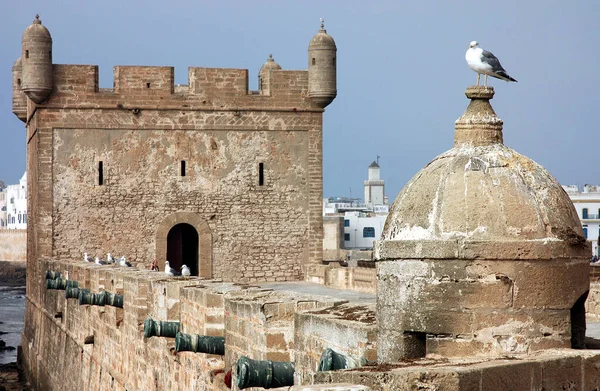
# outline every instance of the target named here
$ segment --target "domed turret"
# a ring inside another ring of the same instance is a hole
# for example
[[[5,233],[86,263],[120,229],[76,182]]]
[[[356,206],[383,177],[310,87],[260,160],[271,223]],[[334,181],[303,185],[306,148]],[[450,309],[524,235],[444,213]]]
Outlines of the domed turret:
[[[264,63],[259,72],[259,91],[261,94],[268,95],[270,94],[270,87],[271,71],[276,70],[282,70],[281,66],[276,62],[274,60],[272,54],[269,54],[268,60]]]
[[[38,14],[35,19],[25,31],[22,38],[22,90],[32,101],[39,103],[46,99],[51,92],[53,87],[52,48],[52,39],[48,29],[42,25]]]
[[[336,79],[336,64],[337,48],[334,39],[328,34],[324,28],[323,20],[321,18],[321,28],[315,36],[311,39],[308,50],[308,57],[309,65],[308,70],[309,76],[308,97],[317,105],[323,108],[330,104],[335,98],[337,94]]]
[[[375,244],[374,257],[377,261],[378,297],[378,360],[389,363],[404,358],[435,354],[446,356],[489,354],[526,354],[540,349],[582,347],[585,334],[585,302],[589,288],[589,261],[591,250],[584,237],[581,224],[572,202],[560,185],[543,167],[503,144],[503,121],[497,117],[489,101],[494,95],[493,87],[468,87],[466,94],[471,101],[465,112],[455,123],[454,147],[437,157],[411,179],[398,195],[387,218],[380,241]]]
[[[27,111],[27,99],[25,95],[22,90],[22,69],[21,58],[18,58],[15,62],[12,68],[12,110],[15,115],[23,121],[26,121]]]

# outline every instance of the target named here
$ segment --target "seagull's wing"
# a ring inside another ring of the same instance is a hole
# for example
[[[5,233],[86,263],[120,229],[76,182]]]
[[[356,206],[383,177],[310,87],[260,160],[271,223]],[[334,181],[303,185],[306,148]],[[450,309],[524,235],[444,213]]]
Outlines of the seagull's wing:
[[[517,81],[517,80],[508,75],[508,74],[502,66],[499,61],[497,57],[492,54],[492,53],[482,49],[482,62],[486,63],[492,67],[492,72],[495,74],[490,74],[490,76],[503,80],[508,81]]]

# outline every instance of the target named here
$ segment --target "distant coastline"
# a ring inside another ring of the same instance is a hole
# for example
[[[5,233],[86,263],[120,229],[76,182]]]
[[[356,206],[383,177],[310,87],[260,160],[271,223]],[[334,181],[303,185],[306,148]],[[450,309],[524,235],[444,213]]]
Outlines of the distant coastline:
[[[26,262],[4,261],[0,260],[0,285],[21,286],[25,285],[26,277]]]

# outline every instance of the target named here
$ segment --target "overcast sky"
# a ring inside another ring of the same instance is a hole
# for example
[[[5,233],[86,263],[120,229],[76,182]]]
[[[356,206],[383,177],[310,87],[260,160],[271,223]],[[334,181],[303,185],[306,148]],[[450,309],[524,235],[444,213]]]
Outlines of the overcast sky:
[[[497,89],[492,105],[504,123],[504,141],[508,146],[544,165],[562,184],[600,184],[600,169],[595,165],[598,122],[599,98],[600,1],[543,1],[394,1],[257,1],[143,0],[62,1],[30,0],[20,2],[3,0],[0,5],[0,178],[15,184],[25,170],[25,125],[11,113],[11,66],[20,55],[22,34],[37,12],[53,36],[53,58],[56,64],[99,64],[101,87],[112,87],[113,65],[174,65],[177,84],[187,84],[187,66],[249,68],[251,89],[256,89],[257,72],[270,53],[284,69],[307,69],[307,44],[319,27],[319,18],[324,17],[327,32],[335,38],[338,49],[338,96],[324,113],[324,196],[362,196],[368,166],[378,154],[387,194],[392,201],[407,181],[437,155],[452,147],[454,124],[468,103],[463,90],[476,81],[476,74],[467,67],[464,55],[472,39],[499,58],[507,72],[520,82],[508,84],[495,78],[489,83]]]

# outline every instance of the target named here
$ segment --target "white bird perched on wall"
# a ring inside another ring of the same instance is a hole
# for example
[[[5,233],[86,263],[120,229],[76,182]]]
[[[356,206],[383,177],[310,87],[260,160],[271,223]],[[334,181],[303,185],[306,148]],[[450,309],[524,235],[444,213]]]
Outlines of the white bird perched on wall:
[[[84,254],[84,261],[87,262],[94,262],[94,260],[91,256],[90,257],[86,251]]]
[[[176,270],[170,267],[169,261],[165,261],[165,273],[169,276],[176,276],[180,275],[180,273],[176,271]]]
[[[189,276],[191,275],[191,271],[188,266],[184,264],[181,268],[182,269],[181,274],[183,276]]]
[[[95,264],[100,265],[106,265],[107,263],[99,258],[97,255],[95,259]]]
[[[110,263],[115,263],[115,259],[114,258],[111,254],[112,253],[107,253],[107,262]]]
[[[470,68],[478,74],[477,79],[477,86],[479,86],[481,74],[485,75],[484,86],[487,86],[487,77],[490,76],[509,82],[510,81],[516,82],[518,81],[507,74],[507,73],[501,65],[499,61],[492,53],[482,49],[476,41],[472,41],[469,48],[466,53],[465,58]]]
[[[119,265],[123,267],[132,267],[132,264],[128,262],[125,256],[122,256],[119,261]]]

